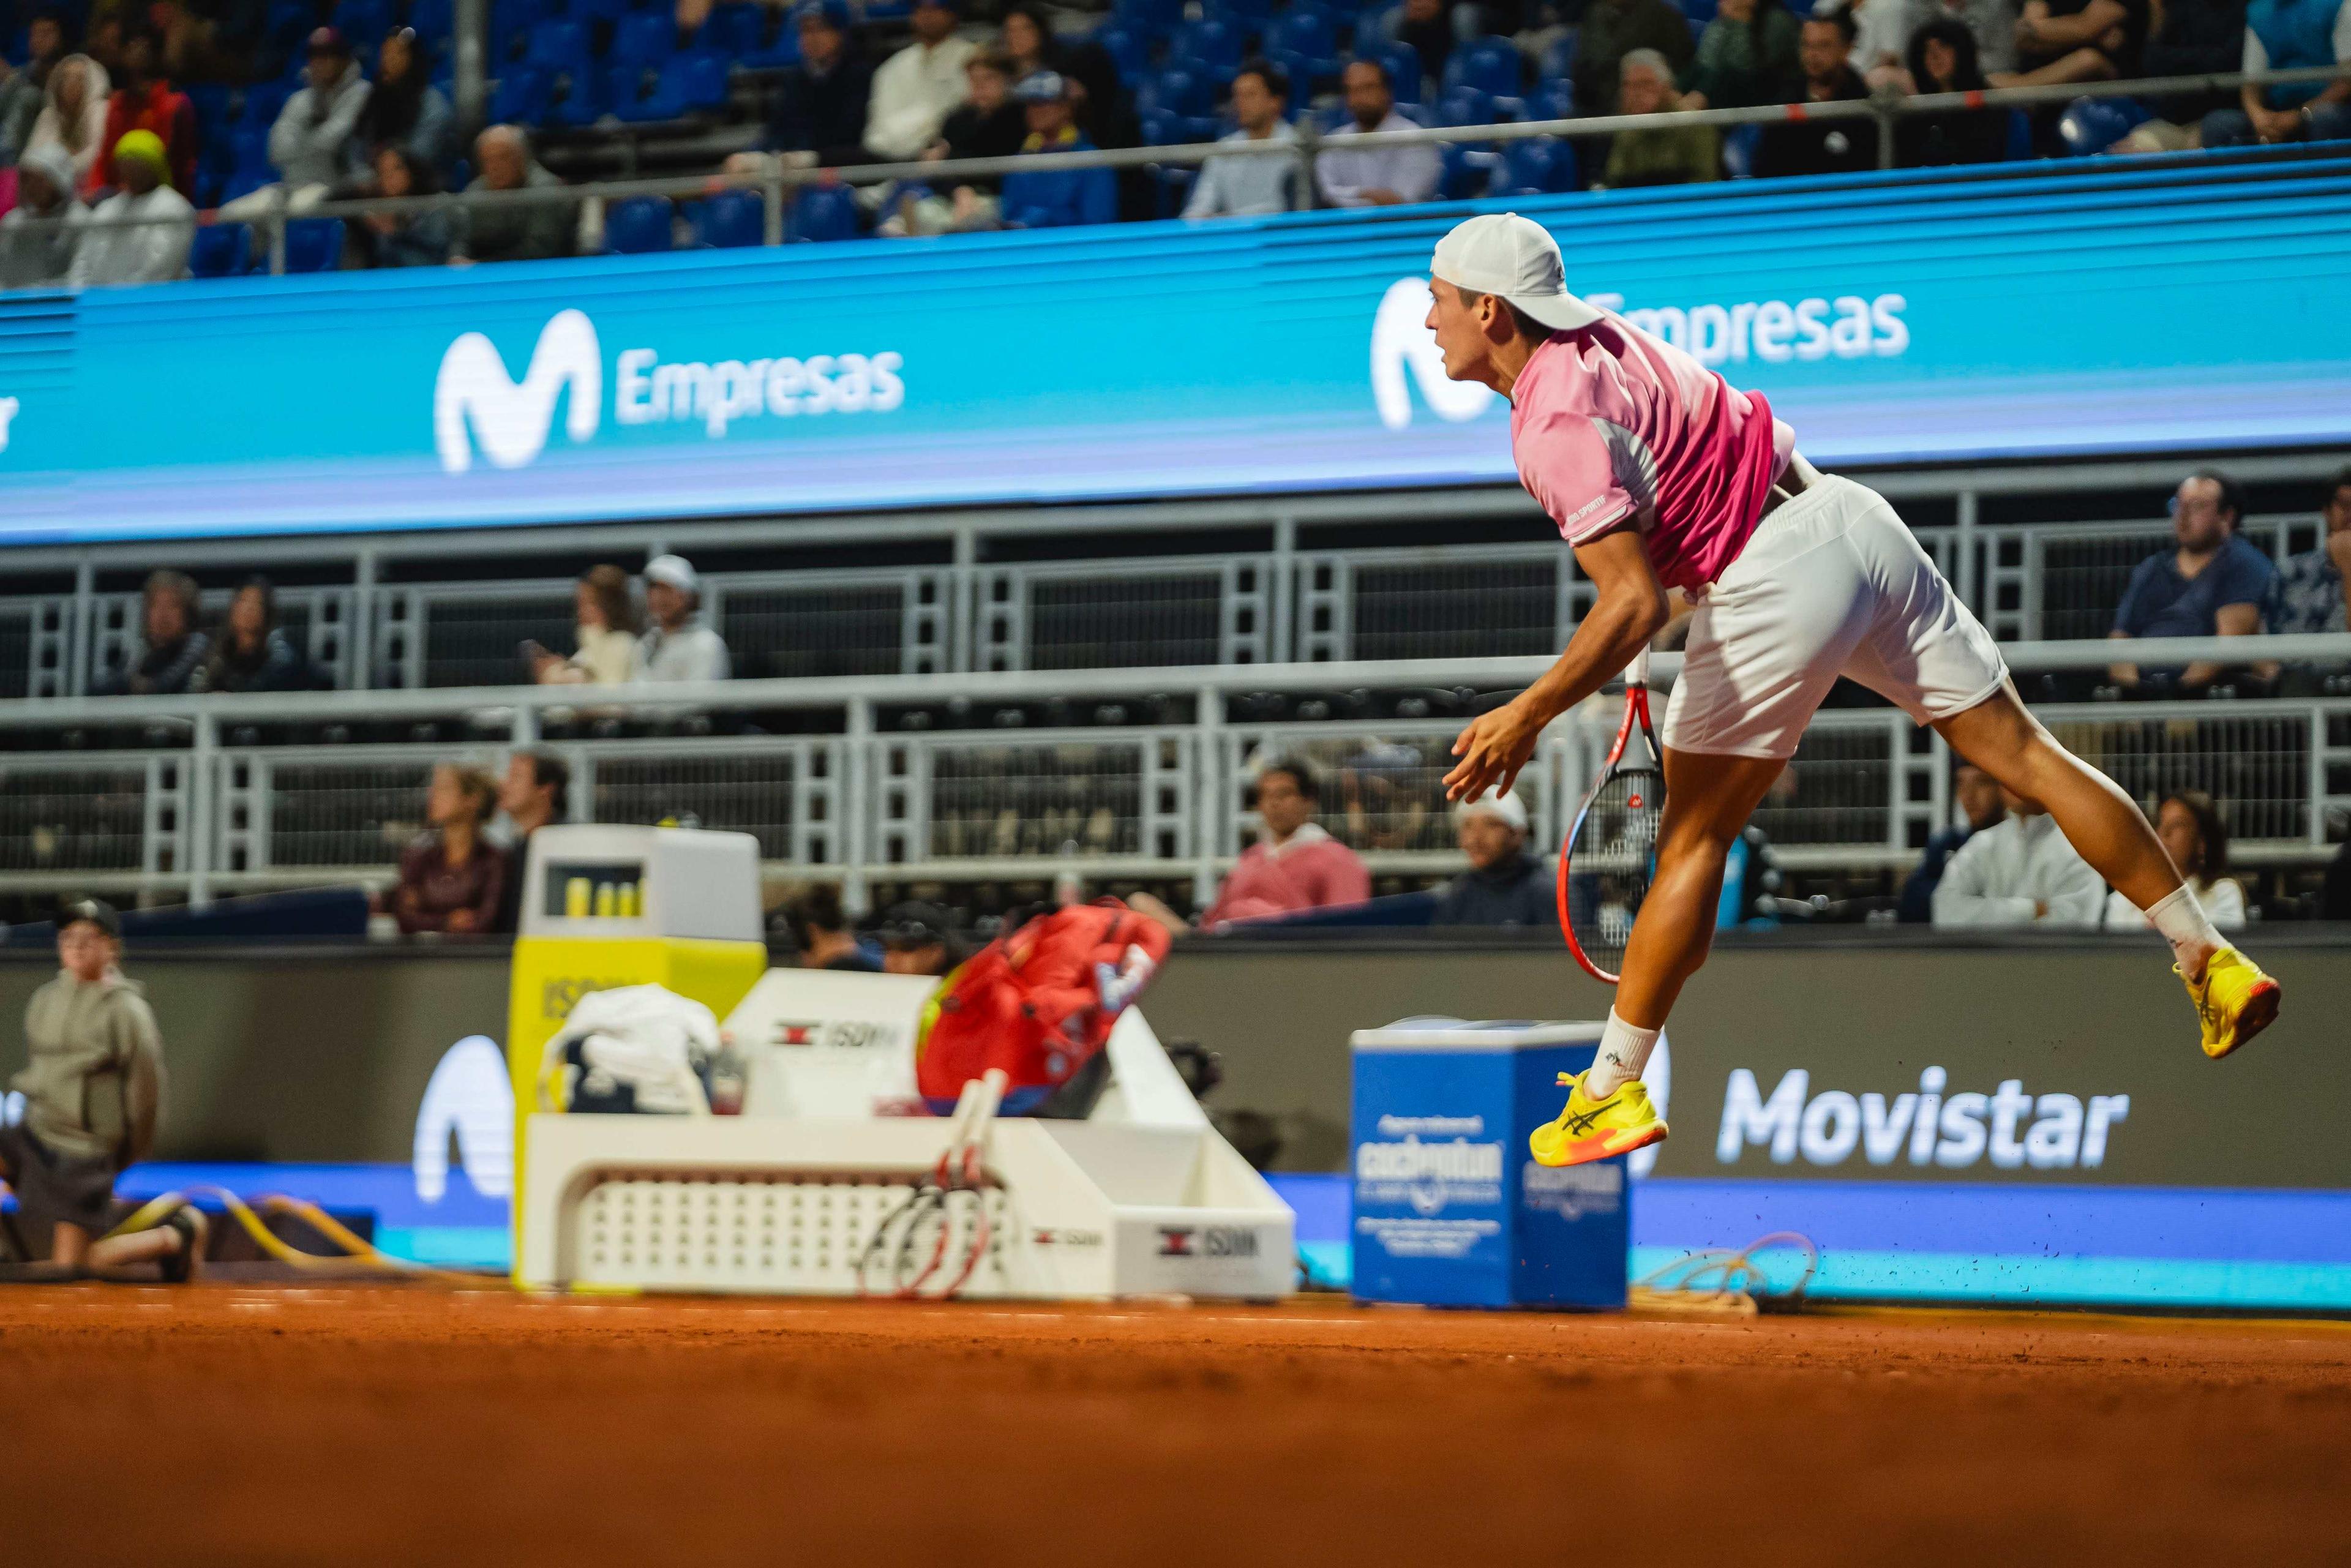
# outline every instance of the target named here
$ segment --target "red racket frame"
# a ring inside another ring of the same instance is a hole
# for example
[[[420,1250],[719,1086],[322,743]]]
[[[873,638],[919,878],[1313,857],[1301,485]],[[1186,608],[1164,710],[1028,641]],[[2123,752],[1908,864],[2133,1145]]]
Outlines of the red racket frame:
[[[1571,922],[1569,894],[1573,847],[1593,804],[1615,774],[1636,725],[1658,769],[1661,792],[1663,757],[1652,727],[1647,681],[1650,654],[1645,648],[1625,670],[1625,711],[1600,773],[1592,785],[1562,840],[1555,889],[1557,918],[1568,948],[1579,966],[1604,984],[1615,985],[1621,977],[1604,968],[1583,949]]]

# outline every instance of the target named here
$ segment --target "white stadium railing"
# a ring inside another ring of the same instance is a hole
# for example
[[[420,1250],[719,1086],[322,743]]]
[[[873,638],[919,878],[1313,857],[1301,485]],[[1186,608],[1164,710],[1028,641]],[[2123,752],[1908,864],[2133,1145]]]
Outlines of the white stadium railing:
[[[1270,755],[1302,754],[1325,772],[1324,822],[1385,876],[1437,875],[1455,867],[1440,782],[1459,715],[1432,716],[1419,695],[1515,690],[1549,663],[1541,656],[750,681],[661,687],[658,705],[612,688],[538,687],[94,701],[41,698],[0,706],[0,888],[26,892],[98,891],[208,900],[225,893],[388,878],[420,822],[423,784],[436,761],[495,762],[511,748],[544,745],[570,762],[577,821],[651,821],[680,816],[754,833],[778,873],[841,880],[856,904],[878,883],[1046,881],[1062,873],[1186,886],[1204,899],[1246,841],[1251,764]],[[2144,801],[2170,788],[2204,788],[2223,800],[2245,863],[2307,863],[2326,854],[2330,815],[2351,810],[2351,698],[2041,706],[2052,728]],[[1882,707],[1823,712],[1758,821],[1792,867],[1869,869],[1907,864],[1928,831],[1949,818],[1948,756],[1938,738]],[[2095,668],[2118,656],[2152,667],[2248,656],[2351,664],[2351,635],[2011,644],[2005,652],[2019,673]],[[1614,729],[1614,705],[1602,698],[1554,726],[1524,784],[1541,839],[1555,839]],[[1048,703],[1102,722],[1030,727],[1029,715]],[[1400,694],[1341,717],[1353,692]],[[1660,655],[1657,680],[1669,682],[1679,660]],[[1290,694],[1273,717],[1260,693]],[[434,731],[386,740],[405,723]],[[1155,698],[1171,711],[1138,723]]]

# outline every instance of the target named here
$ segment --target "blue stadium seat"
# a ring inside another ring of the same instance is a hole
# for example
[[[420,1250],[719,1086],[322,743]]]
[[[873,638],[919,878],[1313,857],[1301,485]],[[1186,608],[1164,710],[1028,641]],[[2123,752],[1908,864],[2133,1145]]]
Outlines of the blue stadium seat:
[[[551,99],[551,75],[548,71],[528,65],[511,65],[505,68],[490,99],[489,116],[494,122],[528,125],[545,122]]]
[[[755,4],[731,3],[715,5],[695,38],[695,46],[731,59],[744,59],[759,53],[763,41],[763,18],[761,7]]]
[[[670,57],[675,47],[676,26],[674,17],[667,13],[634,13],[621,18],[607,57],[629,64],[656,67]]]
[[[304,37],[318,24],[318,9],[312,0],[272,0],[264,17],[263,37],[266,41],[288,47],[299,45]]]
[[[765,218],[763,199],[758,193],[747,191],[724,191],[695,205],[690,214],[696,245],[708,248],[736,248],[756,246],[765,243]]]
[[[188,263],[193,277],[205,278],[238,276],[246,271],[250,258],[250,232],[246,225],[235,224],[207,225],[196,231]]]
[[[714,54],[691,52],[673,56],[662,68],[648,105],[661,111],[652,118],[678,119],[723,108],[727,100],[727,63]]]
[[[541,123],[552,126],[578,128],[591,125],[606,112],[604,99],[605,77],[591,68],[584,67],[552,78],[549,104]]]
[[[337,271],[340,267],[346,225],[340,219],[298,219],[287,222],[286,238],[286,270],[289,275]],[[266,247],[260,247],[258,271],[268,269]]]
[[[1235,22],[1238,30],[1245,36],[1259,32],[1272,16],[1272,0],[1211,0],[1206,9],[1207,15],[1222,16]]]
[[[293,89],[282,81],[254,82],[244,89],[238,122],[244,125],[257,125],[266,129],[274,122]]]
[[[387,0],[338,0],[331,14],[332,24],[365,56],[382,37],[389,27],[392,14]]]
[[[2082,98],[2068,105],[2058,124],[2060,140],[2073,157],[2098,155],[2153,116],[2135,99]]]
[[[274,172],[267,152],[269,128],[268,122],[249,122],[237,126],[231,135],[232,158],[231,177],[259,176],[266,180]]]
[[[2013,162],[2031,161],[2035,157],[2031,118],[2022,109],[2010,110],[2007,141],[2004,154],[2005,160]]]
[[[1267,23],[1260,44],[1261,53],[1286,70],[1292,79],[1291,100],[1303,104],[1315,87],[1337,78],[1340,70],[1335,28],[1326,13],[1301,5],[1276,16]]]
[[[529,33],[550,14],[545,0],[492,0],[490,24],[493,58],[502,57],[499,44],[519,39],[527,42]]]
[[[1242,59],[1242,36],[1239,28],[1228,20],[1209,16],[1180,27],[1170,43],[1169,62],[1195,65],[1220,84],[1230,81]]]
[[[1214,105],[1215,86],[1207,72],[1173,66],[1145,78],[1135,88],[1134,105],[1138,113],[1166,112],[1190,117],[1210,114]]]
[[[1486,194],[1502,159],[1491,148],[1447,143],[1441,150],[1442,167],[1438,194],[1445,200],[1468,200]]]
[[[562,14],[586,26],[600,21],[615,27],[630,9],[628,0],[563,0],[561,6]]]
[[[1524,118],[1530,120],[1551,120],[1574,118],[1577,112],[1572,82],[1563,78],[1541,81],[1530,91],[1525,100],[1527,106]]]
[[[225,133],[230,116],[233,89],[225,83],[191,83],[179,88],[189,98],[206,144]]]
[[[1494,173],[1489,193],[1498,197],[1512,197],[1571,192],[1578,187],[1578,165],[1573,144],[1562,139],[1544,137],[1514,141],[1500,144],[1500,166]]]
[[[852,239],[858,235],[857,210],[853,193],[845,186],[804,186],[799,191],[787,215],[786,236],[788,242],[820,242]]]
[[[604,104],[607,110],[622,120],[631,122],[668,118],[649,103],[656,73],[643,65],[626,62],[607,68]]]
[[[445,58],[450,52],[444,44],[454,34],[454,0],[413,0],[409,12],[407,25],[423,37],[434,42],[436,58]]]
[[[674,210],[668,199],[658,196],[642,196],[611,203],[606,209],[604,223],[605,250],[608,255],[632,255],[665,252],[673,248]]]
[[[1567,29],[1546,48],[1539,64],[1539,76],[1542,78],[1568,78],[1572,77],[1578,52],[1580,29]]]
[[[1716,0],[1680,0],[1680,7],[1686,17],[1700,29],[1714,19],[1718,9]]]
[[[1353,53],[1354,57],[1374,60],[1385,66],[1395,99],[1400,103],[1419,103],[1424,99],[1421,64],[1417,52],[1404,45],[1374,39],[1366,41],[1359,36]]]
[[[1494,95],[1474,87],[1461,86],[1447,89],[1439,100],[1435,110],[1437,123],[1441,126],[1470,126],[1496,123]]]
[[[1115,0],[1110,14],[1113,23],[1138,33],[1146,37],[1165,37],[1184,22],[1185,0]]]
[[[761,38],[750,50],[737,57],[739,63],[748,67],[762,68],[787,67],[799,62],[799,30],[787,15],[775,8],[755,5],[745,7],[758,13],[762,32]],[[771,26],[775,28],[771,38],[763,31]]]
[[[580,22],[565,18],[542,20],[532,26],[524,63],[549,71],[561,73],[585,73],[589,64],[589,38],[586,27]]]
[[[1149,69],[1152,38],[1144,32],[1113,21],[1098,28],[1092,36],[1092,42],[1106,53],[1116,67],[1122,80],[1131,87]]]
[[[1762,127],[1754,123],[1729,128],[1721,138],[1721,157],[1725,172],[1730,179],[1746,179],[1753,177],[1755,158],[1761,141]]]
[[[1458,87],[1476,88],[1498,99],[1520,97],[1523,87],[1523,64],[1516,47],[1508,38],[1487,37],[1458,46],[1448,59],[1444,86],[1448,89]]]

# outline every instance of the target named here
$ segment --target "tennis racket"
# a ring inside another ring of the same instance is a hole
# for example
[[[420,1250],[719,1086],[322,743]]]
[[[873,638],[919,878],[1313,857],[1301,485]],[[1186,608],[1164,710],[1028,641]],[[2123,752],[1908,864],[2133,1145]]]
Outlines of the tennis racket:
[[[1587,972],[1605,984],[1616,984],[1632,926],[1651,883],[1665,800],[1662,754],[1651,726],[1647,682],[1649,654],[1645,649],[1625,671],[1625,710],[1605,762],[1572,823],[1562,847],[1556,887],[1559,921],[1572,955]]]

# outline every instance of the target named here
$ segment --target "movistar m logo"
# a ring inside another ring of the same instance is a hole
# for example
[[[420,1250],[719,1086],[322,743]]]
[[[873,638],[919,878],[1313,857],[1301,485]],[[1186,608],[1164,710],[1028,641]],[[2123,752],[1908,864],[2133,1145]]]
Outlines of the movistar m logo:
[[[1406,429],[1413,421],[1413,403],[1407,385],[1407,371],[1430,409],[1442,420],[1458,423],[1475,419],[1488,409],[1498,394],[1483,383],[1449,381],[1444,372],[1442,355],[1425,322],[1432,301],[1426,278],[1405,277],[1389,286],[1374,318],[1370,350],[1371,382],[1375,404],[1384,426],[1392,430]]]
[[[485,335],[472,331],[456,338],[444,355],[434,388],[434,425],[437,449],[444,471],[456,475],[471,470],[475,443],[493,466],[504,468],[522,467],[536,459],[547,445],[558,398],[569,388],[565,430],[574,443],[585,443],[597,434],[601,414],[603,377],[601,347],[592,322],[577,308],[559,311],[543,327],[521,382],[512,381],[497,350]]]

